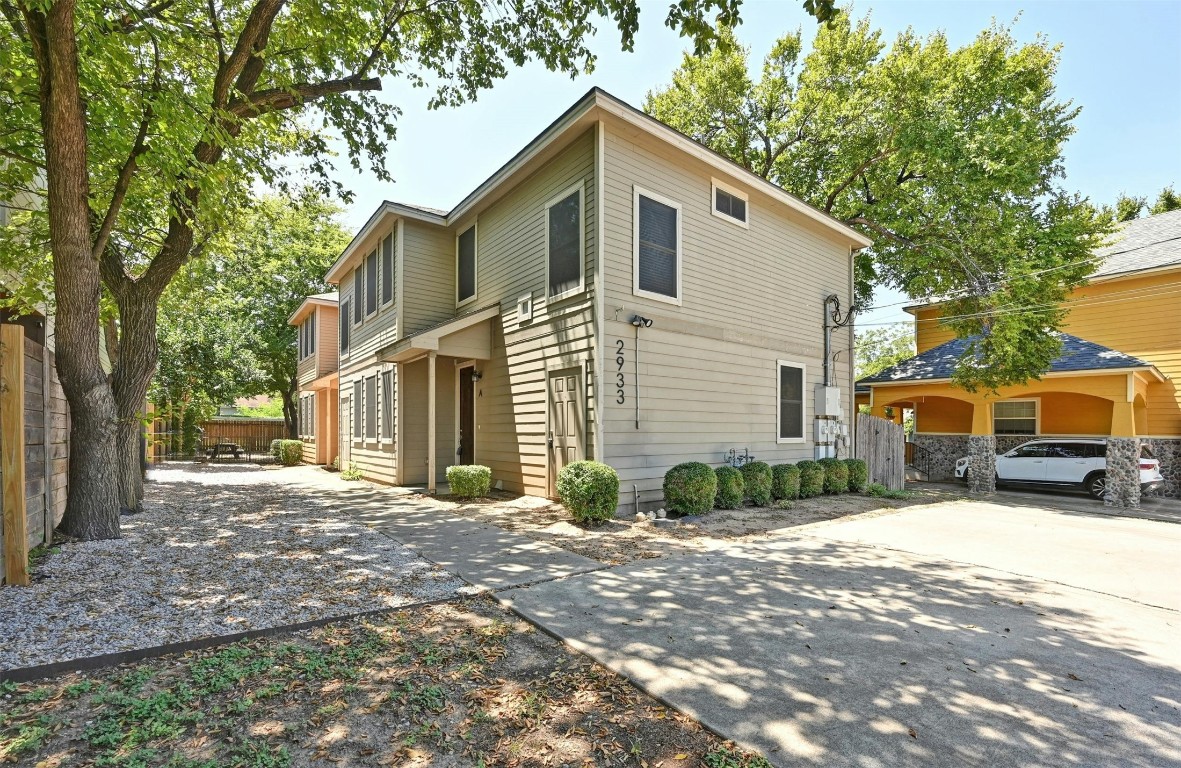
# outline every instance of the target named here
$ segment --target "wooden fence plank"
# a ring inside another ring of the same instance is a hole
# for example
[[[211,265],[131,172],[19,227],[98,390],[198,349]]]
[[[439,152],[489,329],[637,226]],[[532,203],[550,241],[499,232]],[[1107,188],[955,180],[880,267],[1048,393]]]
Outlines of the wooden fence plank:
[[[5,580],[8,585],[25,585],[29,584],[25,486],[24,371],[24,330],[20,325],[0,324],[0,477],[2,481],[0,500],[2,507],[4,570]]]
[[[862,414],[857,416],[856,431],[856,449],[858,457],[866,461],[871,483],[879,483],[893,490],[903,489],[905,479],[905,433],[903,427],[888,420]]]

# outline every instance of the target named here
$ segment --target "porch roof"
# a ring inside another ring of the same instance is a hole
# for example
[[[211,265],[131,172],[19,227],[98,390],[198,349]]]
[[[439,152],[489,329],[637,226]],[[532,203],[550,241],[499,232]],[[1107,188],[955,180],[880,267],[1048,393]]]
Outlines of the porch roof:
[[[480,325],[499,315],[501,306],[497,303],[472,311],[411,334],[378,351],[377,359],[382,362],[406,362],[432,351],[451,356],[478,359],[489,359],[491,355],[491,331],[485,326],[485,333],[461,333],[478,329]]]
[[[951,379],[958,361],[972,342],[980,336],[954,339],[901,362],[876,374],[859,380],[857,387],[912,382],[927,382]],[[1142,359],[1066,333],[1056,333],[1062,342],[1062,351],[1045,373],[1112,372],[1144,369],[1152,372],[1155,377],[1162,378],[1153,364]]]

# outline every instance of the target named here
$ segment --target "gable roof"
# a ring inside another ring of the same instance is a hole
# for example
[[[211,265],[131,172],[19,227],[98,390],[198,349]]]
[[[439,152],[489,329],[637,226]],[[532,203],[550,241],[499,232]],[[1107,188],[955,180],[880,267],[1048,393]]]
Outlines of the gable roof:
[[[954,339],[901,362],[878,373],[858,380],[858,385],[947,380],[952,378],[956,365],[971,341],[978,340],[979,336]],[[1061,352],[1045,373],[1061,373],[1089,371],[1107,371],[1137,369],[1147,369],[1155,371],[1154,365],[1142,359],[1066,333],[1056,333],[1063,343]]]
[[[337,307],[340,295],[336,292],[328,292],[309,296],[304,300],[288,319],[288,325],[296,325],[301,322],[304,316],[316,305]]]
[[[449,227],[475,208],[490,195],[494,194],[520,170],[545,150],[556,144],[575,138],[583,132],[592,113],[597,111],[611,115],[681,151],[687,152],[717,170],[784,204],[790,209],[819,224],[857,249],[871,246],[872,240],[839,220],[812,206],[778,186],[598,87],[593,87],[582,97],[500,168],[449,211],[387,201],[381,203],[328,271],[327,280],[336,282],[337,273],[389,213]]]
[[[1129,221],[1123,224],[1115,241],[1111,244],[1095,251],[1101,262],[1091,279],[1112,277],[1132,272],[1139,272],[1181,265],[1181,209]]]

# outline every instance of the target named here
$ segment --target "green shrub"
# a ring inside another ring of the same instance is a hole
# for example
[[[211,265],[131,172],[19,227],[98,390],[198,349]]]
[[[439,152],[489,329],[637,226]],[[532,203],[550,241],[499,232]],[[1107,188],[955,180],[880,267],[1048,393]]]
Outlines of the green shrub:
[[[799,498],[808,498],[820,495],[824,492],[825,472],[823,466],[813,460],[805,460],[797,463],[796,465],[800,472]]]
[[[824,492],[830,494],[845,493],[848,489],[848,468],[843,462],[835,458],[825,458],[818,461],[825,471]]]
[[[269,452],[277,461],[280,457],[280,447],[284,439],[275,439],[271,441]]]
[[[560,500],[578,522],[601,522],[612,518],[618,505],[619,477],[614,469],[603,463],[592,461],[577,461],[566,465],[558,472],[557,489]]]
[[[879,483],[871,483],[866,486],[865,493],[870,496],[895,500],[905,500],[913,497],[914,493],[903,489],[891,490],[884,485]]]
[[[843,460],[848,470],[848,490],[855,492],[860,492],[864,490],[868,481],[868,467],[864,460],[851,458]]]
[[[278,453],[276,457],[281,464],[285,466],[291,466],[301,464],[304,444],[301,440],[279,440]]]
[[[755,461],[744,464],[740,469],[743,477],[745,497],[757,506],[763,507],[769,505],[772,497],[771,488],[773,479],[771,467],[766,462]]]
[[[715,499],[715,507],[719,509],[736,509],[742,505],[745,494],[743,475],[738,469],[730,466],[717,467],[715,471],[717,483],[717,489]]]
[[[668,510],[687,515],[705,513],[713,508],[717,490],[717,477],[714,471],[709,465],[699,462],[687,462],[676,465],[666,472],[663,484],[664,499]]]
[[[348,481],[358,481],[364,478],[356,462],[349,462],[348,467],[340,472],[341,479]]]
[[[792,500],[800,497],[800,471],[797,465],[783,464],[772,467],[772,497],[777,500]]]
[[[450,487],[450,493],[461,498],[487,497],[491,487],[491,469],[485,466],[477,465],[458,465],[447,467],[446,477]]]

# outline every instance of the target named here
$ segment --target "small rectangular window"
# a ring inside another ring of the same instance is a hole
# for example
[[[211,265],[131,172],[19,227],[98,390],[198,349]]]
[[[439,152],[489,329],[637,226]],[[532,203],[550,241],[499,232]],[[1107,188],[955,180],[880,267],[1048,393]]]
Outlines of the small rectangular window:
[[[365,260],[365,315],[368,316],[376,312],[378,299],[378,253],[375,249]]]
[[[311,355],[315,353],[315,338],[317,310],[313,308],[312,312],[307,321],[308,329],[308,355]]]
[[[582,189],[581,183],[575,190],[567,192],[546,206],[546,221],[547,268],[549,296],[553,298],[577,292],[583,288],[584,239],[583,234]]]
[[[315,393],[313,392],[307,399],[307,422],[305,434],[314,440],[316,430],[315,427]]]
[[[748,223],[747,219],[748,197],[745,193],[733,188],[726,187],[715,179],[712,186],[713,200],[713,211],[714,215],[730,220],[745,227]]]
[[[365,436],[367,440],[376,440],[378,433],[377,416],[378,412],[377,391],[377,376],[372,376],[365,379]]]
[[[476,294],[476,263],[477,259],[476,248],[476,226],[472,225],[457,237],[457,265],[456,269],[457,305],[462,304],[474,298]]]
[[[803,441],[805,421],[805,369],[803,365],[786,361],[778,361],[778,427],[777,442]]]
[[[993,407],[994,433],[1000,435],[1032,435],[1037,434],[1037,400],[1021,400],[1019,401],[1006,401],[996,402]]]
[[[384,306],[392,301],[393,295],[394,251],[394,238],[392,234],[384,239],[382,243],[381,278],[381,302]]]
[[[358,380],[353,383],[352,401],[353,431],[353,441],[360,441],[362,437],[362,382]]]
[[[362,319],[364,278],[362,267],[354,268],[353,279],[353,295],[352,299],[354,308],[353,315],[353,325],[360,324]]]
[[[381,402],[381,440],[389,440],[393,439],[394,415],[393,382],[393,370],[382,371]]]
[[[348,354],[350,342],[350,324],[348,319],[350,312],[350,301],[346,300],[342,304],[339,317],[340,325],[340,354],[343,356]]]
[[[635,193],[634,220],[634,294],[680,304],[680,283],[681,263],[680,245],[681,237],[680,205],[672,201],[659,199],[655,196],[637,189]]]

